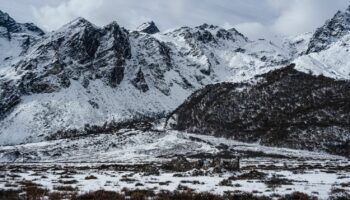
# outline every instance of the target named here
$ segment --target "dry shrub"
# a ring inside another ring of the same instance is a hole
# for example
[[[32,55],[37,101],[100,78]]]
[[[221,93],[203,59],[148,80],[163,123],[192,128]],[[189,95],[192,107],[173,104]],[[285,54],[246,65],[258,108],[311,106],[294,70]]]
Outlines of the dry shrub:
[[[70,194],[58,192],[53,192],[49,194],[48,199],[51,200],[61,200],[70,196],[68,195]]]
[[[0,190],[0,200],[20,200],[19,195],[20,191],[16,190]]]
[[[124,200],[125,198],[124,196],[120,194],[115,192],[107,191],[99,190],[101,191],[92,192],[85,194],[77,196],[75,195],[70,199],[74,200]]]
[[[54,190],[61,191],[76,191],[77,189],[78,188],[74,188],[71,186],[56,186],[55,185]]]
[[[154,197],[155,195],[154,191],[152,190],[129,190],[125,188],[124,187],[123,191],[126,197],[131,199],[134,200],[142,200],[147,198]]]
[[[316,197],[312,197],[307,194],[300,192],[294,192],[294,193],[286,195],[279,200],[317,200],[317,198]]]
[[[170,193],[172,192],[163,192],[159,194],[158,195],[156,199],[159,200],[224,200],[224,198],[223,197],[208,193],[195,193],[191,191],[179,192],[175,191],[177,192]]]
[[[21,188],[24,193],[25,191],[24,198],[24,199],[29,200],[40,200],[44,197],[48,195],[49,191],[46,189],[40,188],[43,186],[38,184],[37,184],[30,181],[22,181],[24,182],[19,182],[22,186]]]
[[[68,185],[71,184],[75,184],[79,182],[76,180],[59,180],[58,182],[62,184]]]
[[[85,176],[85,180],[90,180],[97,179],[97,177],[93,175],[91,175],[86,177]]]

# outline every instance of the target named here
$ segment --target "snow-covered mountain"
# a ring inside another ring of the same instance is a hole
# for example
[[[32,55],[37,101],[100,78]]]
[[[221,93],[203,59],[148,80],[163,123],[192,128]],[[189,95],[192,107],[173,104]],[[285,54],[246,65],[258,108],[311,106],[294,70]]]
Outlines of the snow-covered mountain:
[[[160,118],[174,110],[195,91],[207,85],[222,82],[236,82],[251,81],[256,76],[287,65],[293,62],[297,63],[296,69],[316,73],[320,70],[324,71],[336,70],[336,75],[324,73],[324,75],[337,78],[348,78],[348,62],[339,56],[346,56],[347,46],[342,43],[347,36],[344,29],[340,29],[342,37],[338,40],[332,37],[328,47],[316,52],[310,52],[311,46],[319,46],[317,40],[321,27],[313,36],[306,34],[277,43],[262,39],[255,41],[250,40],[235,29],[224,29],[217,26],[205,24],[195,27],[184,27],[161,33],[154,22],[143,23],[136,31],[128,31],[114,22],[101,28],[82,18],[78,18],[56,31],[46,34],[33,24],[21,24],[16,22],[6,14],[0,12],[0,28],[1,32],[0,43],[0,120],[0,145],[4,145],[43,141],[50,137],[65,133],[76,134],[88,127],[103,127],[111,123],[146,118]],[[345,23],[348,10],[336,15],[337,20]],[[326,58],[336,51],[341,52],[332,60]],[[21,43],[20,37],[26,38],[27,42]]]
[[[159,33],[160,31],[156,25],[153,21],[149,21],[151,22],[146,22],[142,24],[136,29],[137,31],[146,33],[151,34]]]
[[[31,23],[18,23],[6,13],[0,11],[0,63],[8,61],[18,56],[26,51],[34,42],[37,39],[45,33],[42,30],[33,24]]]
[[[308,54],[322,51],[328,48],[334,43],[338,41],[343,37],[349,34],[350,28],[350,6],[344,11],[338,11],[334,16],[332,19],[326,21],[326,22],[322,27],[318,28],[311,39],[306,53]]]
[[[313,34],[304,34],[295,38],[283,39],[277,44],[284,49],[289,49],[293,64],[288,67],[274,70],[256,77],[254,83],[227,84],[229,83],[210,85],[194,93],[180,106],[171,114],[169,126],[181,131],[195,132],[208,135],[225,136],[248,142],[258,142],[265,145],[303,149],[327,151],[331,153],[349,156],[350,125],[350,119],[348,115],[349,97],[350,61],[349,57],[350,35],[350,7],[343,12],[339,11],[333,18],[329,20]]]
[[[339,79],[350,79],[350,60],[349,56],[350,44],[350,6],[344,11],[338,11],[333,18],[327,21],[322,27],[318,28],[312,37],[308,46],[308,48],[305,54],[294,61],[297,65],[297,69],[301,71],[308,72],[312,73],[316,75],[323,75],[334,78]]]
[[[0,138],[1,144],[15,144],[42,140],[46,137],[61,131],[73,129],[82,129],[87,125],[101,125],[115,121],[129,120],[138,117],[163,115],[170,112],[183,102],[192,92],[206,85],[223,81],[235,82],[251,78],[256,74],[288,63],[291,57],[290,52],[285,51],[271,42],[263,40],[251,41],[234,29],[226,30],[216,26],[205,24],[194,28],[184,27],[165,33],[148,33],[144,30],[129,32],[114,22],[102,28],[96,26],[82,18],[78,18],[54,32],[45,34],[41,38],[28,48],[24,54],[13,59],[11,63],[1,62],[1,107]],[[151,24],[152,28],[156,30],[155,23]]]

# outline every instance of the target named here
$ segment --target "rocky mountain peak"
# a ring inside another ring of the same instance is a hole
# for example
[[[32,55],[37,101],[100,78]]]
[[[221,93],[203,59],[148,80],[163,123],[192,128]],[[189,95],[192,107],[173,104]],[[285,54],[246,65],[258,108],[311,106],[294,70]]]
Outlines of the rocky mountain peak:
[[[350,4],[346,10],[346,12],[350,12]]]
[[[21,38],[17,38],[17,40],[21,40],[26,39],[26,42],[22,41],[24,46],[28,46],[27,44],[34,40],[37,36],[41,36],[45,34],[41,29],[34,24],[32,23],[19,23],[17,22],[6,13],[1,11],[0,12],[0,36],[1,36],[10,40],[14,39],[14,34],[19,34],[23,36],[22,39]]]
[[[198,28],[200,32],[201,31],[205,34],[211,34],[215,37],[219,39],[237,41],[248,41],[248,40],[243,34],[239,32],[235,29],[234,28],[230,29],[225,29],[219,26],[208,24],[205,23],[201,25],[196,27],[197,30]]]
[[[4,64],[3,61],[8,62],[14,58],[25,52],[32,44],[45,34],[39,27],[32,23],[19,23],[14,20],[9,14],[0,10],[0,36],[1,42],[0,47],[1,45],[0,54],[0,65]],[[6,48],[11,46],[11,49]]]
[[[204,30],[206,29],[213,30],[221,28],[215,25],[205,23],[201,25],[196,27],[197,28],[202,29],[200,30]]]
[[[317,29],[312,38],[309,45],[307,52],[306,51],[307,54],[312,53],[319,52],[323,50],[328,48],[331,44],[337,41],[346,35],[350,33],[350,7],[349,7],[344,11],[339,11],[335,14],[333,18],[329,20],[321,27]]]
[[[2,35],[9,38],[9,39],[11,38],[10,33],[15,32],[19,32],[21,29],[21,27],[17,24],[15,20],[8,15],[7,13],[0,11],[0,24],[1,30],[2,28],[1,35]]]
[[[109,24],[104,27],[108,29],[111,28],[120,28],[119,24],[115,21],[114,21]]]
[[[14,22],[15,24],[15,20],[12,18],[6,13],[0,10],[0,23],[10,22]]]
[[[166,34],[168,35],[172,35],[172,37],[181,37],[185,39],[188,43],[197,44],[225,45],[228,41],[231,41],[238,44],[238,43],[247,42],[248,40],[245,36],[234,29],[236,31],[228,30],[227,30],[219,26],[218,26],[205,23],[204,24],[194,27],[182,27]]]
[[[77,29],[79,30],[85,28],[97,28],[95,29],[99,28],[97,27],[89,21],[84,18],[80,17],[77,18],[62,26],[57,32],[61,32],[77,30]]]
[[[152,21],[148,22],[146,22],[140,25],[137,29],[137,31],[146,33],[150,34],[154,34],[160,32],[158,28],[154,22]]]
[[[237,30],[235,28],[231,28],[227,30],[229,32],[233,34],[234,35],[238,36],[242,38],[246,41],[248,41],[248,38],[241,33]]]
[[[3,31],[1,31],[2,36],[3,35],[6,35],[10,40],[11,36],[11,33],[23,33],[36,35],[40,35],[40,36],[44,34],[44,31],[43,31],[35,25],[32,23],[19,23],[17,22],[11,17],[6,13],[0,10],[0,27],[2,27]]]
[[[79,17],[70,22],[70,25],[74,26],[75,25],[92,25],[92,23],[86,19],[82,17]]]

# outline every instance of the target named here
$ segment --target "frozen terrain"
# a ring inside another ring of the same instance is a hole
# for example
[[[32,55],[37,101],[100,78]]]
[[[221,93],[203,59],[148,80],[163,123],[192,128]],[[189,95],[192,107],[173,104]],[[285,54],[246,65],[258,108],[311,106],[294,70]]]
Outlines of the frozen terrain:
[[[4,147],[0,148],[0,155],[2,163],[0,167],[0,187],[8,190],[20,187],[20,182],[30,181],[52,191],[60,191],[60,186],[70,186],[80,193],[99,190],[116,191],[122,191],[125,187],[129,190],[138,189],[158,192],[162,190],[173,191],[183,188],[190,188],[197,192],[208,192],[221,195],[228,191],[235,192],[247,192],[259,195],[272,196],[290,194],[296,191],[323,199],[327,199],[335,188],[341,188],[350,193],[350,161],[342,157],[321,153],[287,149],[266,147],[255,144],[248,144],[226,139],[171,131],[162,132],[158,131],[145,132],[130,130],[123,130],[118,133],[107,135],[89,136],[85,138],[70,139]],[[228,151],[241,158],[239,171],[226,171],[216,172],[213,168],[199,169],[205,174],[198,174],[198,170],[194,169],[184,172],[174,172],[161,169],[161,165],[178,155],[184,155],[192,160],[201,159],[205,154],[214,155],[223,151]],[[149,173],[147,165],[155,167],[157,172]]]
[[[144,163],[157,161],[177,155],[181,155],[192,156],[203,153],[214,154],[222,151],[222,145],[234,154],[232,155],[246,156],[250,157],[250,154],[271,155],[275,155],[278,157],[324,159],[342,159],[343,157],[322,153],[283,148],[267,147],[257,144],[253,144],[238,142],[234,140],[229,140],[225,138],[218,138],[211,136],[198,135],[174,131],[150,131],[123,130],[113,134],[101,134],[94,136],[88,136],[72,139],[73,138],[20,145],[0,147],[0,160],[3,162],[99,162]]]

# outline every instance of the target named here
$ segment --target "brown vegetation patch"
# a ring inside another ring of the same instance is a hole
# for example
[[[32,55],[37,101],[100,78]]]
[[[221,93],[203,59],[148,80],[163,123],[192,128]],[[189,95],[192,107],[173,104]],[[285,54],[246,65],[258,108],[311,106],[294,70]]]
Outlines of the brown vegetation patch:
[[[59,191],[76,191],[77,189],[78,188],[74,188],[71,186],[54,186],[54,188],[52,189]]]
[[[99,190],[101,191],[91,192],[90,192],[86,194],[80,195],[76,195],[72,197],[72,200],[110,200],[108,199],[115,200],[123,200],[125,199],[124,195],[115,192],[107,191]]]
[[[65,185],[75,184],[79,182],[76,180],[59,180],[58,182]]]
[[[267,176],[267,174],[262,172],[260,172],[256,170],[252,170],[252,171],[245,173],[242,174],[237,176],[233,176],[228,179],[233,180],[248,180],[253,179],[262,180],[266,178]]]
[[[85,180],[91,180],[98,179],[96,176],[92,175],[85,177]]]

